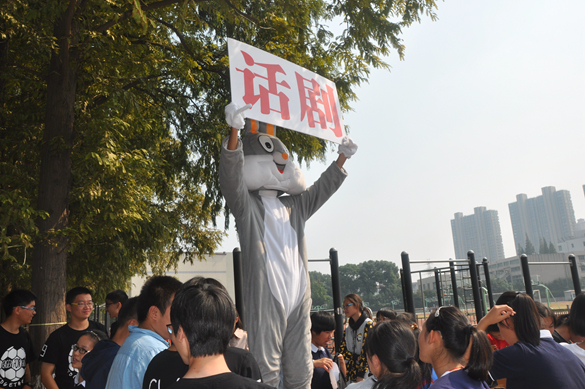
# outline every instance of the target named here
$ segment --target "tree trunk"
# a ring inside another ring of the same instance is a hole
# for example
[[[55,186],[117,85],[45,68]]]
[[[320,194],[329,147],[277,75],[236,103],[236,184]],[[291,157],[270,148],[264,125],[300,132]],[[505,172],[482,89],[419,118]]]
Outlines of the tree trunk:
[[[65,303],[67,252],[68,238],[62,234],[54,235],[54,232],[62,232],[68,226],[69,214],[69,195],[72,174],[71,159],[71,152],[74,124],[74,105],[76,96],[77,64],[77,52],[78,30],[73,18],[76,4],[76,0],[71,0],[61,18],[54,22],[54,34],[58,43],[58,50],[52,51],[49,73],[47,80],[47,96],[45,124],[41,156],[38,201],[38,209],[47,211],[49,216],[46,220],[38,220],[38,227],[44,239],[35,245],[32,262],[32,288],[38,299],[35,323],[42,325],[31,327],[34,346],[43,354],[42,346],[50,333],[60,326],[66,319]],[[33,379],[38,382],[40,370],[38,362],[33,368]]]

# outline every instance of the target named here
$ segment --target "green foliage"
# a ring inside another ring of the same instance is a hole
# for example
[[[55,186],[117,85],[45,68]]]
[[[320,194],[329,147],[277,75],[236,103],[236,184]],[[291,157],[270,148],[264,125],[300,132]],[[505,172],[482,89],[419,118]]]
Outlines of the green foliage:
[[[529,255],[536,254],[536,251],[532,243],[528,237],[527,233],[526,236],[526,247],[523,253]]]
[[[491,278],[490,280],[493,294],[494,293],[504,293],[502,292],[513,290],[513,285],[506,280],[507,279],[499,278]]]
[[[224,234],[213,226],[223,204],[217,173],[221,140],[228,132],[222,108],[230,101],[226,37],[232,37],[289,60],[336,82],[342,110],[349,110],[357,86],[366,81],[371,68],[388,68],[383,59],[393,48],[402,59],[405,49],[399,36],[402,29],[427,14],[434,20],[434,0],[372,1],[344,1],[304,0],[300,2],[274,1],[182,1],[88,0],[76,2],[11,0],[0,3],[0,198],[2,209],[0,242],[2,253],[0,293],[11,285],[27,286],[30,270],[23,258],[37,239],[68,238],[68,286],[83,284],[95,289],[97,300],[111,289],[124,286],[132,274],[143,271],[147,262],[157,272],[176,265],[181,258],[191,261],[213,251]],[[69,204],[69,218],[66,229],[42,231],[39,237],[35,226],[50,210],[37,210],[41,149],[43,142],[71,153]],[[72,145],[59,138],[43,140],[45,122],[59,114],[45,110],[52,91],[47,88],[51,55],[67,49],[73,63],[63,71],[75,72],[74,111],[74,135]],[[278,134],[302,162],[324,157],[327,142],[288,130]],[[376,289],[365,282],[365,273],[352,281],[352,291],[358,290],[371,297]],[[63,48],[55,26],[61,20],[70,20],[67,48]],[[381,279],[380,300],[394,295],[388,274]],[[339,32],[330,30],[341,22]]]
[[[401,304],[403,300],[398,268],[393,262],[387,261],[369,261],[356,264],[348,264],[344,265],[339,268],[342,299],[346,294],[355,293],[359,294],[364,302],[375,311],[382,307],[392,306],[392,301]],[[331,276],[314,271],[310,273],[313,305],[323,305],[327,304],[329,308],[333,307],[332,291],[331,286]]]
[[[314,306],[325,306],[328,308],[333,308],[332,287],[332,283],[330,274],[323,274],[319,272],[315,271],[310,271],[311,290],[312,304]]]

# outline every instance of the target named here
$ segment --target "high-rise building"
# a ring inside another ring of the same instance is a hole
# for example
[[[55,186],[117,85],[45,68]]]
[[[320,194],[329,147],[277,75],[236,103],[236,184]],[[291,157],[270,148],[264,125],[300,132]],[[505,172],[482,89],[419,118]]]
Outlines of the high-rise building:
[[[486,207],[475,207],[474,214],[465,216],[460,212],[454,214],[455,218],[451,220],[451,224],[454,244],[456,259],[467,258],[467,253],[470,249],[474,251],[476,260],[481,261],[485,256],[490,260],[505,259],[499,221],[498,212],[494,210],[486,210]]]
[[[526,194],[520,194],[516,196],[517,201],[509,204],[509,208],[515,243],[518,252],[519,247],[526,249],[528,237],[537,253],[543,240],[548,246],[552,242],[554,247],[558,243],[575,236],[576,222],[570,192],[566,190],[556,191],[555,187],[550,186],[542,188],[542,195],[534,198],[527,198]]]

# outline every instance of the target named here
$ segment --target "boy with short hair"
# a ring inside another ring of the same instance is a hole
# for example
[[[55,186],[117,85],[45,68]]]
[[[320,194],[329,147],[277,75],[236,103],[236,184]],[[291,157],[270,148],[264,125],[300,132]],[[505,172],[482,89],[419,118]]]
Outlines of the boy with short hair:
[[[72,350],[72,346],[76,344],[79,338],[85,331],[94,330],[107,331],[104,325],[89,319],[93,309],[93,304],[91,292],[88,288],[82,287],[75,287],[67,292],[66,297],[66,309],[70,314],[70,321],[66,324],[52,332],[45,343],[40,353],[41,369],[41,380],[44,386],[48,389],[73,389],[75,386],[74,379],[79,371],[71,366]]]
[[[0,388],[23,389],[31,389],[31,378],[29,364],[36,358],[33,348],[31,339],[28,333],[22,326],[30,324],[36,312],[36,297],[32,292],[22,289],[15,289],[8,293],[4,298],[2,302],[2,307],[6,316],[6,320],[0,324]]]
[[[227,292],[211,284],[185,286],[178,292],[172,305],[171,316],[173,342],[184,362],[190,366],[184,377],[169,387],[169,389],[204,388],[218,387],[240,389],[263,388],[267,389],[271,387],[248,378],[240,376],[230,371],[226,363],[224,356],[234,329],[234,324],[237,316],[235,308]]]
[[[107,382],[106,389],[141,389],[145,372],[152,358],[162,351],[168,348],[168,342],[170,335],[167,326],[170,322],[171,306],[176,291],[181,287],[182,283],[174,277],[166,276],[152,276],[143,286],[137,302],[137,317],[139,325],[129,327],[130,334],[116,355],[109,373]]]
[[[314,369],[311,384],[311,389],[332,389],[332,380],[337,383],[339,380],[340,368],[345,376],[346,372],[345,363],[341,354],[338,355],[339,361],[339,366],[334,362],[331,354],[327,347],[334,334],[336,324],[333,315],[323,312],[315,312],[310,315],[311,321],[311,347]]]
[[[123,303],[128,300],[128,295],[122,290],[118,289],[111,292],[106,295],[105,302],[106,300],[105,307],[106,311],[112,319],[118,319],[118,314],[121,308]],[[109,334],[110,338],[113,338],[115,334],[118,327],[118,321],[116,320],[110,326],[110,332]]]

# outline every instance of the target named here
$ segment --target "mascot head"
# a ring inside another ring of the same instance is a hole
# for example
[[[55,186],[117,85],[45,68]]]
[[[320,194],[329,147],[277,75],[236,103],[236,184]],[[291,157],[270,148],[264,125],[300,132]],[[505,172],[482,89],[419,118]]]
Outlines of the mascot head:
[[[275,136],[275,126],[246,118],[245,134],[242,140],[245,159],[244,170],[244,179],[249,191],[262,190],[272,190],[281,191],[292,195],[299,194],[306,189],[305,178],[299,168],[293,163],[291,154],[284,144]]]

